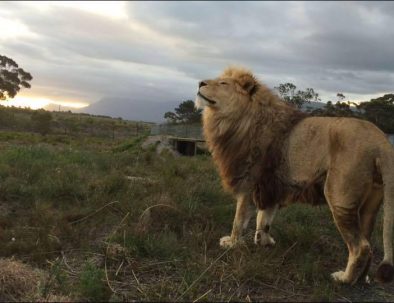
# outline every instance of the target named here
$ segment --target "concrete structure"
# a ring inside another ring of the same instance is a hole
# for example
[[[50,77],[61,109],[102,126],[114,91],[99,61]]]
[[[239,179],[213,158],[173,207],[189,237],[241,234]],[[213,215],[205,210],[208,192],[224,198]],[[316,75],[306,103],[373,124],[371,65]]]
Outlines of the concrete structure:
[[[197,147],[199,143],[204,143],[205,141],[201,139],[191,138],[186,138],[174,137],[170,136],[168,139],[170,143],[176,151],[183,155],[190,156],[194,156],[198,153],[198,149]]]

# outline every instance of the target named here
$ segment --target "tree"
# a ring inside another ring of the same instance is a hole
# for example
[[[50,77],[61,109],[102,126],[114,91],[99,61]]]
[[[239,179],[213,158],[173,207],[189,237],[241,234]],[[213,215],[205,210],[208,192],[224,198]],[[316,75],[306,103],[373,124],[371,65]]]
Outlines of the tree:
[[[32,87],[28,82],[32,80],[31,74],[25,71],[21,68],[19,68],[18,64],[12,59],[2,55],[0,55],[0,100],[4,100],[15,97],[22,87],[28,88]]]
[[[202,110],[198,110],[196,109],[193,101],[191,100],[187,100],[180,103],[180,105],[176,108],[175,109],[175,113],[173,112],[165,112],[164,117],[168,122],[173,123],[191,123],[200,122],[201,120]]]
[[[311,115],[316,116],[340,117],[353,117],[357,116],[357,114],[355,110],[356,108],[352,109],[350,105],[352,103],[350,102],[341,102],[337,101],[335,105],[331,102],[333,101],[328,101],[325,105],[324,107],[316,109],[312,111],[311,110]]]
[[[177,121],[177,115],[175,113],[171,112],[166,112],[164,115],[164,117],[167,121],[169,123],[176,123]]]
[[[337,92],[338,102],[342,102],[345,98],[345,95],[342,93],[338,93]]]
[[[33,122],[33,126],[35,131],[39,132],[40,134],[45,135],[49,133],[52,119],[52,115],[48,112],[44,110],[36,110],[38,111],[34,111],[31,117],[31,119]]]
[[[318,99],[319,94],[315,92],[313,88],[308,88],[304,91],[300,90],[296,91],[296,87],[294,84],[290,83],[284,83],[275,88],[284,101],[297,107],[300,108],[302,107],[304,103],[309,103],[312,101],[320,101],[319,97]]]
[[[387,94],[383,96],[375,99],[371,99],[370,101],[366,102],[361,102],[357,107],[361,112],[364,117],[368,120],[374,123],[386,133],[394,133],[394,94]]]

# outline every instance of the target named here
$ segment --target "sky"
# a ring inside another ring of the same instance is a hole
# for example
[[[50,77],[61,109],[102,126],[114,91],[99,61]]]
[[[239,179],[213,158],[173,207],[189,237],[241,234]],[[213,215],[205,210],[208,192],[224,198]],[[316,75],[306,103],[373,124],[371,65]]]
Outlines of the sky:
[[[199,80],[217,77],[226,66],[235,64],[244,66],[252,70],[262,82],[272,88],[282,83],[291,82],[301,89],[312,87],[320,94],[322,101],[337,100],[336,93],[341,92],[346,96],[346,100],[363,101],[392,92],[394,88],[394,2],[365,1],[355,2],[221,2],[79,2],[0,2],[0,54],[10,57],[33,76],[32,89],[22,89],[16,98],[5,103],[38,108],[50,103],[80,108],[110,97],[129,99],[135,102],[176,102],[194,98]]]

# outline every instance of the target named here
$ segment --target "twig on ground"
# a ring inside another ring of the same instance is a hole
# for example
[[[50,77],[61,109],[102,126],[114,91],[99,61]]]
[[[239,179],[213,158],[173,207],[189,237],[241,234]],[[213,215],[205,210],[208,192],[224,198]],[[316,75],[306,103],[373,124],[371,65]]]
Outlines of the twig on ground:
[[[117,226],[113,229],[108,238],[108,243],[106,249],[105,259],[104,263],[105,269],[105,274],[107,283],[110,289],[113,293],[117,293],[116,291],[111,285],[110,281],[108,277],[107,262],[108,248],[110,243],[109,243],[112,237],[121,226],[127,217],[129,216],[130,212],[128,212],[123,218]]]
[[[131,269],[134,278],[137,283],[138,286],[136,287],[138,291],[139,291],[143,294],[145,295],[145,293],[143,291],[140,283],[134,272],[133,268],[132,271]]]
[[[144,210],[140,216],[141,219],[145,214],[147,212],[151,210],[151,209],[155,207],[162,206],[166,207],[171,208],[179,212],[180,211],[176,208],[170,205],[164,204],[158,203],[160,204],[156,204],[149,207]]]
[[[96,214],[105,208],[113,204],[118,203],[120,202],[118,201],[113,201],[109,203],[108,203],[92,213],[80,219],[70,222],[70,224],[75,224],[83,221],[87,219]]]
[[[68,263],[65,255],[64,251],[61,251],[62,257],[62,259],[65,265],[69,270],[71,272],[75,275],[76,274],[75,272]]]
[[[296,246],[298,242],[294,242],[279,258],[282,258],[282,262],[281,263],[283,264],[285,258],[288,253]]]
[[[203,298],[213,290],[211,289],[209,290],[202,295],[198,298],[193,301],[193,303],[197,302],[201,299]]]
[[[117,293],[115,289],[112,288],[114,287],[112,287],[108,277],[107,266],[107,257],[105,257],[105,263],[104,261],[105,271],[105,275],[107,283],[107,284],[111,291],[116,294]]]
[[[124,262],[124,261],[123,259],[120,265],[115,273],[115,276],[117,276]]]

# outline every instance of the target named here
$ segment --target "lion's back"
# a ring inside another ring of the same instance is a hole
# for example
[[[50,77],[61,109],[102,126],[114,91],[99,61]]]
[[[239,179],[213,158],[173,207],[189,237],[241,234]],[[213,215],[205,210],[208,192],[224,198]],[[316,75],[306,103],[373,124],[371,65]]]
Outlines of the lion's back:
[[[285,151],[286,162],[289,166],[289,174],[292,179],[300,180],[306,182],[320,172],[327,171],[334,161],[341,161],[341,165],[350,165],[353,163],[366,163],[378,157],[381,149],[393,149],[384,133],[373,124],[367,121],[355,118],[321,117],[310,117],[305,119],[295,126],[289,135],[284,147]]]

